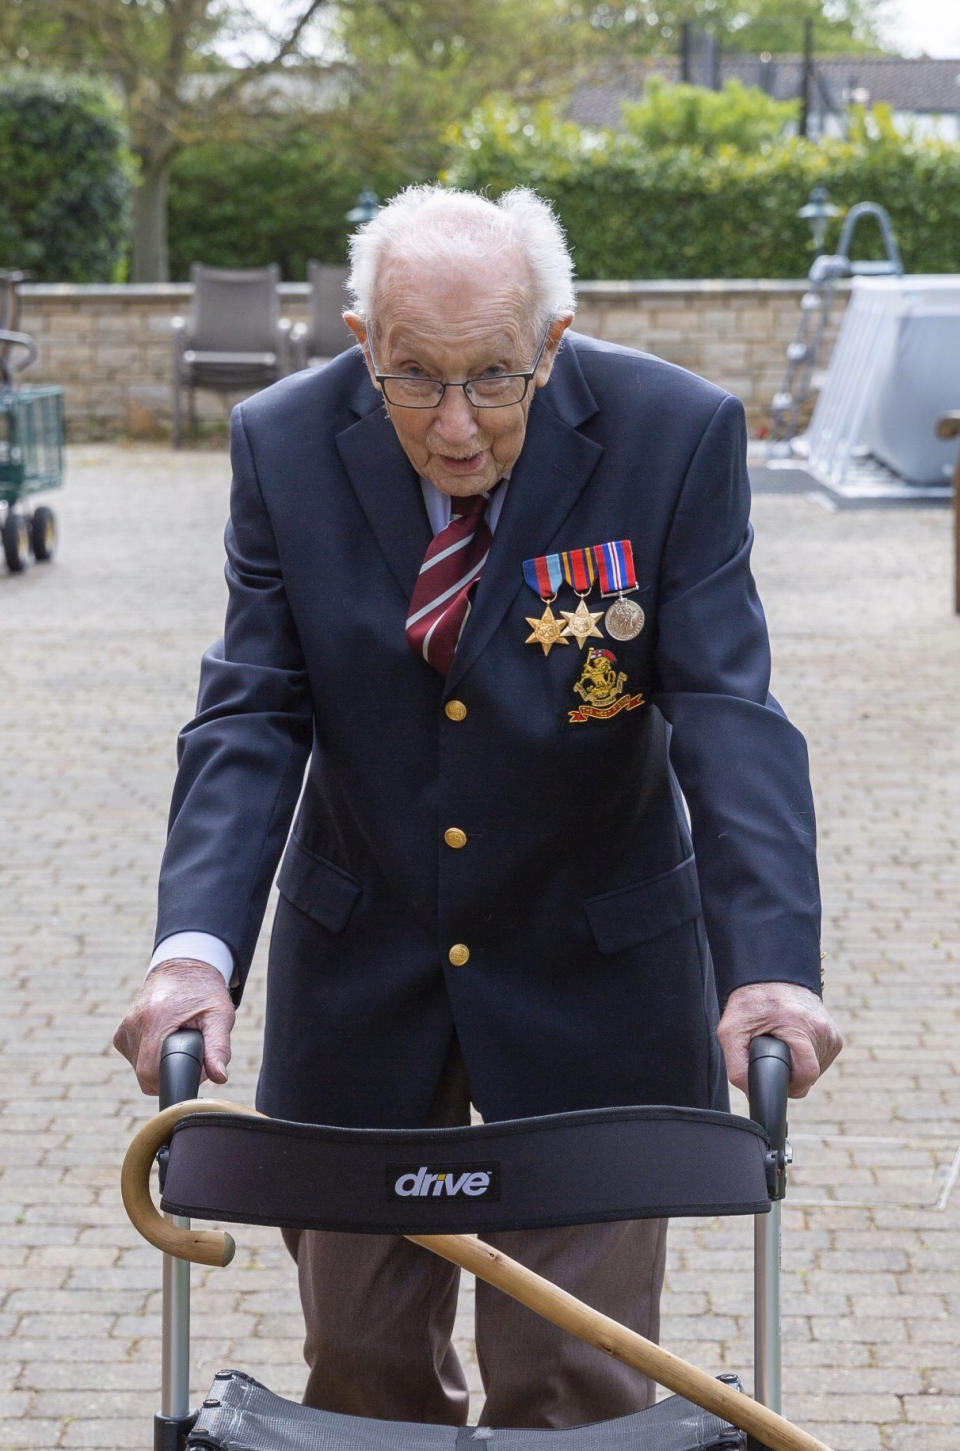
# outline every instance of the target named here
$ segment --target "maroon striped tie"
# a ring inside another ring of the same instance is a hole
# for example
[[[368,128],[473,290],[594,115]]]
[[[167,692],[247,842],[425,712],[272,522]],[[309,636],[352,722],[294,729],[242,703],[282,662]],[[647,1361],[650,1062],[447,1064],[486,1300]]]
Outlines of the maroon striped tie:
[[[483,515],[490,493],[452,499],[450,523],[433,538],[426,552],[409,606],[406,633],[411,648],[444,676],[448,671],[470,608],[470,593],[479,578],[492,541],[491,533]]]

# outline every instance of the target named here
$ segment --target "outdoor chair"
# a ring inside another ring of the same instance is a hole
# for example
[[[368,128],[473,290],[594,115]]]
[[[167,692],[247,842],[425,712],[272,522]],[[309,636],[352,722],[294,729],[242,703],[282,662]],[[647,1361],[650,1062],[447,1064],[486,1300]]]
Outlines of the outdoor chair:
[[[960,614],[960,454],[958,455],[953,474],[954,542],[955,561],[954,570],[954,602],[955,612]],[[952,411],[939,418],[936,428],[939,438],[948,439],[960,436],[960,411]]]
[[[18,270],[0,268],[0,387],[12,387],[14,374],[30,367],[37,357],[37,349],[31,337],[18,331],[21,305],[19,285],[28,274]],[[24,349],[27,356],[19,357],[15,364],[12,360],[14,348]]]
[[[347,300],[344,288],[349,269],[345,266],[325,264],[310,260],[308,264],[309,302],[309,323],[296,323],[291,334],[291,344],[295,369],[318,367],[354,344],[354,338],[341,317]]]
[[[194,263],[191,267],[193,297],[190,316],[173,318],[173,446],[179,447],[182,436],[182,392],[187,391],[191,429],[196,428],[195,389],[200,388],[233,393],[252,392],[277,380],[288,371],[290,321],[279,317],[278,284],[280,271],[276,263],[259,269],[221,269]]]

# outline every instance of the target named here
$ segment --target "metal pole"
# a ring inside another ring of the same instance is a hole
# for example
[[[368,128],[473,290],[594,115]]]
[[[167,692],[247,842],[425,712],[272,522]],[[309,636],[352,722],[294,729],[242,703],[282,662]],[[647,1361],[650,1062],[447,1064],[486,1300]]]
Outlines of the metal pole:
[[[809,129],[809,112],[811,81],[813,74],[813,20],[808,18],[804,22],[803,57],[801,91],[801,104],[798,128],[800,137],[807,137]]]
[[[161,1409],[154,1417],[154,1451],[182,1451],[193,1420],[189,1406],[190,1382],[190,1263],[164,1254],[162,1262],[161,1401]],[[160,1067],[160,1108],[164,1109],[197,1096],[203,1063],[203,1039],[197,1030],[181,1030],[170,1035],[162,1046]],[[189,1228],[189,1217],[166,1215],[167,1220],[178,1227]],[[161,1188],[165,1166],[161,1157]]]
[[[164,1254],[162,1269],[162,1365],[161,1414],[167,1418],[181,1420],[189,1416],[190,1330],[190,1263]],[[180,1227],[189,1228],[190,1222],[188,1218],[167,1215],[170,1222]]]
[[[782,1377],[780,1273],[781,1269],[781,1201],[774,1200],[768,1213],[754,1216],[754,1397],[777,1414],[782,1414]]]

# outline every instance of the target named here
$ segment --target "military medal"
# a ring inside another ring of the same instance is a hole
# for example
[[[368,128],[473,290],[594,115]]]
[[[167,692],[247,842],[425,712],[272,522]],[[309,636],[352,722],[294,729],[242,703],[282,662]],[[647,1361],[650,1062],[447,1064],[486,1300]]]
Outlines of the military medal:
[[[523,570],[525,581],[539,596],[545,607],[541,617],[525,617],[532,633],[524,641],[528,644],[539,644],[546,657],[555,643],[566,646],[569,642],[564,636],[564,621],[556,619],[551,608],[563,578],[559,554],[534,558],[524,561]]]
[[[593,612],[588,609],[585,597],[581,597],[576,611],[561,611],[564,621],[564,635],[575,637],[580,648],[584,647],[590,637],[603,638],[602,632],[595,623],[602,618],[603,611]]]
[[[602,618],[603,611],[591,612],[586,603],[586,599],[596,579],[596,565],[591,549],[579,549],[560,553],[560,561],[563,580],[581,597],[576,611],[560,611],[565,621],[564,634],[576,639],[578,646],[582,649],[590,638],[604,638],[596,622]]]
[[[607,631],[612,638],[618,641],[628,641],[637,637],[642,630],[645,622],[644,612],[639,605],[623,596],[619,596],[607,610],[604,619]]]
[[[569,642],[564,636],[564,622],[554,617],[551,607],[552,601],[547,601],[542,616],[538,618],[526,617],[527,622],[531,627],[531,633],[524,642],[528,644],[538,644],[542,647],[544,655],[548,655],[554,644],[567,646]]]
[[[645,615],[639,604],[626,598],[626,593],[637,589],[637,585],[631,540],[619,540],[593,546],[602,595],[616,594],[616,598],[606,611],[604,622],[609,635],[618,641],[628,641],[637,637],[644,627]]]

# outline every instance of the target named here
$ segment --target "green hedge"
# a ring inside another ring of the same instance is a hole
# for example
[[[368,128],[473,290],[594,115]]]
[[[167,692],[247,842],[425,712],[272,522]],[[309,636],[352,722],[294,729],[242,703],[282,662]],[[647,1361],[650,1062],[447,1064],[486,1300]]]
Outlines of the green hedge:
[[[360,173],[355,164],[339,165],[316,133],[303,129],[270,139],[269,131],[247,142],[211,143],[190,148],[178,157],[171,172],[169,226],[170,274],[174,280],[187,279],[191,262],[226,266],[255,266],[278,262],[284,280],[305,280],[308,258],[334,263],[344,261],[351,227],[344,215],[355,206],[361,187],[372,186],[382,198],[395,192],[408,178],[388,171]]]
[[[530,184],[554,202],[566,229],[581,279],[796,277],[806,274],[812,258],[809,230],[796,214],[815,185],[826,185],[831,201],[843,211],[859,201],[875,201],[889,211],[906,269],[915,272],[960,272],[960,145],[899,140],[885,134],[876,140],[810,142],[795,138],[747,155],[728,147],[708,156],[692,148],[653,152],[632,139],[607,133],[585,140],[545,109],[525,114],[490,107],[458,136],[458,155],[445,177],[452,184],[497,192],[518,184]],[[859,257],[882,257],[878,231],[864,222],[855,235],[854,252]],[[841,217],[827,235],[827,250],[837,242]]]
[[[578,276],[584,279],[797,277],[805,275],[812,259],[809,230],[796,216],[815,185],[826,185],[832,202],[843,210],[865,199],[888,209],[907,270],[960,272],[960,145],[903,141],[890,136],[817,144],[793,138],[750,154],[725,146],[708,156],[693,148],[655,152],[630,135],[588,134],[544,108],[525,113],[492,105],[445,143],[449,164],[442,176],[452,184],[487,189],[493,195],[520,183],[530,185],[555,202],[573,248]],[[172,277],[186,278],[191,260],[224,265],[255,265],[277,260],[286,279],[304,279],[308,257],[330,262],[343,261],[350,225],[344,220],[362,185],[371,185],[385,198],[407,182],[428,179],[387,168],[371,174],[306,129],[278,138],[264,133],[244,143],[206,145],[188,150],[175,163],[171,183],[170,245]],[[865,221],[856,234],[857,256],[882,256],[877,228]],[[828,249],[837,243],[840,217],[827,235]]]
[[[83,282],[114,280],[127,242],[133,167],[118,114],[102,92],[89,83],[42,74],[14,72],[0,77],[0,266],[26,268],[36,280]]]

